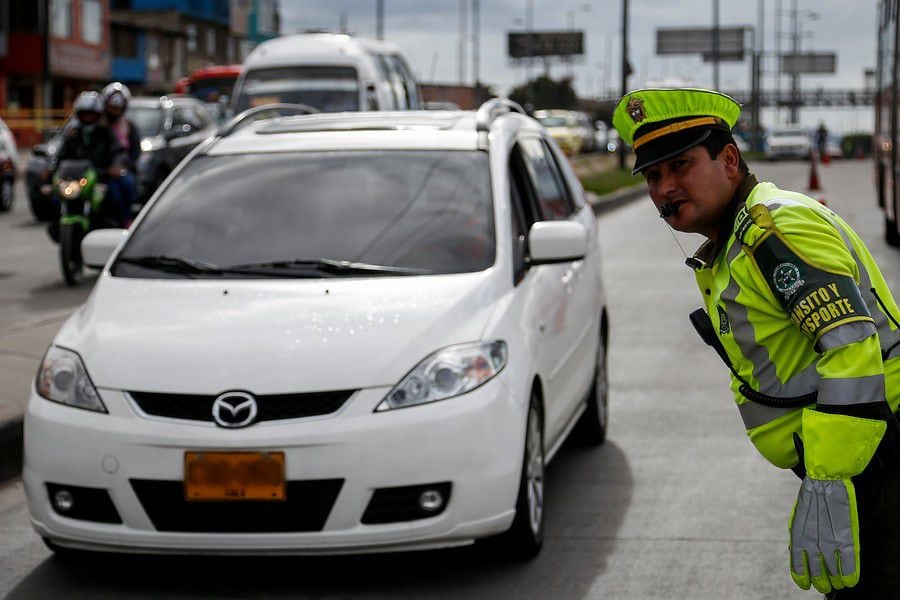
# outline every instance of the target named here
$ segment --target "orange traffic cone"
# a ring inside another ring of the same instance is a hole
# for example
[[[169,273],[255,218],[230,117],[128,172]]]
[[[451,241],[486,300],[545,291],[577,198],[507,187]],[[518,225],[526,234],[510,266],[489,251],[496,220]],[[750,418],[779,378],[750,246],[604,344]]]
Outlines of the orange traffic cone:
[[[816,158],[814,154],[810,158],[810,170],[808,188],[809,191],[819,191],[822,189],[820,185],[819,178],[816,166]]]

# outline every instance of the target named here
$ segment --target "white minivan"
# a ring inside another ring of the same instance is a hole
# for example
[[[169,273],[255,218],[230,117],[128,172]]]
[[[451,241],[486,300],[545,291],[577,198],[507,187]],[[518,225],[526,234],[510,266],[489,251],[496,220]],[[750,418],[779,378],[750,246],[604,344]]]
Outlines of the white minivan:
[[[260,105],[280,103],[304,104],[325,112],[389,110],[412,110],[421,108],[422,103],[418,84],[398,46],[391,42],[358,38],[343,34],[313,33],[284,36],[262,43],[248,56],[234,89],[231,109],[235,114]]]

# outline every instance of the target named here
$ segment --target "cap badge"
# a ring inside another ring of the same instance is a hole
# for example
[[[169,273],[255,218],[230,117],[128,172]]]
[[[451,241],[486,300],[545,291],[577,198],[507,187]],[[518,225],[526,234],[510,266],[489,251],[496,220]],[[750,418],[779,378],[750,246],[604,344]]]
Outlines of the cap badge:
[[[646,117],[644,109],[644,101],[638,97],[631,97],[627,105],[626,109],[633,122],[638,123],[645,119]]]

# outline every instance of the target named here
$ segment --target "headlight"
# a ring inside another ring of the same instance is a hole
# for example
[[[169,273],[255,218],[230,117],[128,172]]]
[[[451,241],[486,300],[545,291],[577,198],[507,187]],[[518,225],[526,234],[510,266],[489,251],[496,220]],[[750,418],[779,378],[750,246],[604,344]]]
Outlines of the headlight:
[[[489,341],[451,346],[440,350],[425,358],[393,388],[376,408],[376,412],[428,403],[454,397],[468,392],[484,384],[498,374],[507,363],[507,344],[503,341]]]
[[[38,394],[46,399],[79,408],[101,412],[107,412],[93,384],[81,359],[77,353],[57,346],[50,346],[43,360],[36,377],[36,386]]]
[[[60,181],[59,186],[60,192],[63,197],[67,199],[75,199],[79,197],[82,189],[82,184],[77,180],[66,180]],[[86,184],[86,180],[82,179],[81,181],[85,181]]]

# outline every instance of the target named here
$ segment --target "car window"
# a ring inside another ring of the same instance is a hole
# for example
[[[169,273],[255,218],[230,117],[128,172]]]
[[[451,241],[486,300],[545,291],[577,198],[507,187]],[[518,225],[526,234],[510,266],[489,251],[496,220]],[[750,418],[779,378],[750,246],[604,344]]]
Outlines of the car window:
[[[323,112],[359,111],[359,87],[357,70],[352,67],[303,66],[261,69],[251,70],[246,74],[235,105],[237,113],[253,107],[275,103],[291,103],[311,106]]]
[[[213,123],[213,118],[204,106],[200,105],[196,105],[191,108],[194,114],[199,125],[199,129],[203,129],[207,127]]]
[[[331,259],[421,270],[439,274],[481,271],[494,263],[495,251],[492,198],[487,153],[476,151],[347,151],[343,152],[295,152],[197,157],[188,164],[154,202],[122,252],[122,257],[172,256],[224,266],[276,261]],[[158,277],[166,275],[133,264],[117,263],[115,275],[138,277]]]
[[[530,137],[520,140],[520,144],[524,157],[525,166],[536,193],[539,204],[542,220],[558,220],[568,218],[574,210],[564,188],[561,175],[548,149],[542,140]]]
[[[528,253],[527,235],[532,224],[540,219],[534,192],[528,181],[528,177],[521,150],[517,145],[510,154],[509,171],[510,196],[512,229],[513,253],[513,270],[514,284],[518,284],[523,279],[528,267],[527,259]]]
[[[151,137],[159,134],[163,123],[163,111],[159,105],[153,106],[141,106],[132,104],[127,110],[126,117],[135,125],[140,137]]]
[[[389,58],[400,78],[406,97],[406,104],[409,109],[419,109],[419,104],[418,91],[414,75],[406,62],[402,56],[398,54],[391,54]]]

